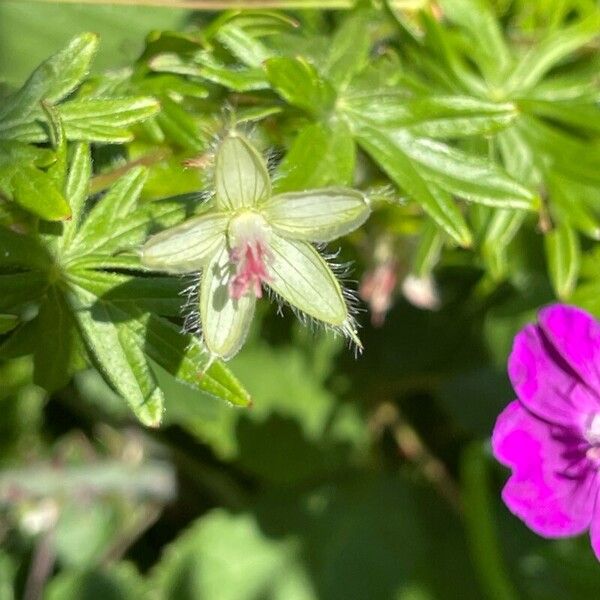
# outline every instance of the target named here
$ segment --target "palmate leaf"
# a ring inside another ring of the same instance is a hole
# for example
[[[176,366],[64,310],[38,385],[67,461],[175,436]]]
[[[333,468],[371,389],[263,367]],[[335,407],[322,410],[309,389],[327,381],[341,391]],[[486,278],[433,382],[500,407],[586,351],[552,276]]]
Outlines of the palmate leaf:
[[[438,225],[457,243],[463,246],[469,246],[472,242],[472,237],[468,227],[458,207],[449,196],[435,185],[428,182],[421,176],[411,161],[393,142],[385,133],[374,127],[363,126],[356,137],[359,143],[373,158],[396,184],[408,193]]]
[[[16,122],[26,122],[35,109],[39,109],[39,103],[43,100],[53,103],[58,102],[79,86],[88,71],[92,59],[97,49],[98,39],[96,35],[91,33],[85,33],[74,38],[64,49],[41,64],[33,73],[21,89],[5,102],[0,109],[0,131]]]
[[[61,162],[59,152],[53,152],[49,149],[33,147],[18,141],[10,140],[0,141],[0,190],[17,204],[31,213],[46,220],[62,220],[70,217],[70,208],[62,193],[60,186],[60,181],[55,179],[53,173],[57,173]]]
[[[66,137],[72,141],[80,141],[112,143],[121,143],[131,141],[134,137],[127,127],[158,113],[160,106],[156,99],[149,97],[132,97],[122,98],[85,98],[72,100],[57,106],[57,112],[64,126]],[[33,112],[27,120],[4,123],[0,122],[0,138],[11,139],[32,143],[40,143],[48,140],[48,132],[42,121],[42,114],[39,110]]]
[[[137,276],[141,266],[135,254],[117,254],[136,249],[152,227],[170,225],[181,219],[194,204],[185,199],[139,204],[138,199],[146,178],[145,168],[134,168],[127,172],[87,212],[85,206],[91,172],[90,148],[84,143],[74,147],[64,188],[73,205],[73,218],[54,235],[23,235],[0,227],[0,247],[3,265],[26,270],[20,273],[0,275],[3,292],[0,302],[3,312],[19,314],[22,303],[38,300],[38,316],[16,327],[0,349],[0,354],[5,357],[34,353],[34,380],[50,392],[65,385],[75,371],[85,367],[84,356],[96,366],[115,390],[123,396],[142,423],[157,427],[163,415],[163,394],[156,381],[152,365],[157,364],[184,383],[236,405],[245,406],[251,401],[242,386],[222,364],[210,362],[208,353],[195,336],[181,333],[180,328],[163,317],[181,317],[183,282],[177,279]],[[113,269],[126,269],[119,273]]]
[[[295,138],[286,155],[279,166],[279,175],[274,182],[277,191],[292,191],[323,187],[330,185],[351,185],[354,173],[356,157],[355,144],[348,126],[342,120],[330,124],[312,123],[304,127]]]
[[[40,65],[21,89],[8,99],[0,109],[0,139],[39,143],[48,141],[48,129],[45,125],[46,119],[40,103],[56,106],[56,112],[62,123],[66,136],[69,140],[98,141],[109,143],[130,141],[133,137],[127,127],[157,113],[160,107],[156,99],[147,97],[97,98],[64,99],[78,89],[87,73],[98,43],[97,35],[86,33],[75,38],[61,51]]]

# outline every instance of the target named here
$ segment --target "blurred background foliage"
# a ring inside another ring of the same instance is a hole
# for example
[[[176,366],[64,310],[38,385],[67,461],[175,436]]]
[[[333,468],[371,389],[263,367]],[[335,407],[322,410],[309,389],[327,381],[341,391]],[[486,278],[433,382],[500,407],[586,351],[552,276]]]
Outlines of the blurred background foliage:
[[[320,10],[201,12],[134,6],[60,5],[10,1],[0,2],[0,325],[0,598],[273,600],[348,599],[595,598],[600,590],[600,572],[585,540],[544,541],[529,533],[501,504],[498,493],[506,474],[490,458],[487,441],[497,413],[513,397],[504,370],[514,333],[543,305],[559,297],[600,314],[600,149],[599,10],[594,0],[424,0],[417,2],[363,3],[348,12]],[[353,272],[368,310],[360,315],[365,353],[356,360],[339,339],[304,329],[287,313],[262,304],[245,349],[227,367],[215,364],[204,381],[194,377],[206,364],[180,333],[181,290],[190,282],[143,273],[133,251],[148,232],[198,211],[197,192],[207,184],[206,172],[181,166],[186,158],[204,164],[214,136],[231,122],[247,129],[268,156],[281,191],[348,183],[369,193],[377,209],[366,226],[343,242],[341,258],[354,261]],[[67,285],[58,284],[49,256],[72,246]],[[36,65],[74,43],[30,88],[14,96]],[[87,77],[96,37],[72,38],[86,30],[100,35],[100,46]],[[114,229],[120,221],[140,224],[134,233]],[[162,425],[151,430],[138,423],[124,398],[142,422]],[[135,395],[152,400],[139,409]],[[59,222],[71,212],[73,225]]]

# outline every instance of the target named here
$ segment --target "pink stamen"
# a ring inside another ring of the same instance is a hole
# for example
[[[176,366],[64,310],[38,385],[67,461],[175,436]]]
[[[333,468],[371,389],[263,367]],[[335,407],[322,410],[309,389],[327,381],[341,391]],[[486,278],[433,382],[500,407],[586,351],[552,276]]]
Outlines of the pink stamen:
[[[230,282],[229,289],[230,296],[235,299],[239,299],[246,295],[250,289],[258,299],[262,297],[262,282],[267,282],[271,280],[266,268],[265,259],[269,258],[270,254],[263,242],[259,240],[246,241],[241,248],[237,247],[232,250],[230,254],[230,259],[232,263],[236,265],[236,273]]]

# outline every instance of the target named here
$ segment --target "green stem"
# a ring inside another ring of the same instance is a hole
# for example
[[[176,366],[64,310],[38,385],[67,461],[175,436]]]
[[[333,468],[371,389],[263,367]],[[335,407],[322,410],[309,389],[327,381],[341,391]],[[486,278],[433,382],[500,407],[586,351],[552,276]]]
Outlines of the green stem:
[[[477,442],[468,447],[464,452],[461,467],[464,515],[467,534],[471,548],[472,557],[485,593],[485,597],[491,600],[515,600],[519,597],[507,573],[493,520],[492,498],[490,493],[485,454],[481,443]]]

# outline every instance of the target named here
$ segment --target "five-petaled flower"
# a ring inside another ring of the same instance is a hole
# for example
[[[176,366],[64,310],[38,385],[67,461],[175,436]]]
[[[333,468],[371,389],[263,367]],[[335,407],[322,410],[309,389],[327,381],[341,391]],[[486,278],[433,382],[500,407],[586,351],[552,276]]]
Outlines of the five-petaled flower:
[[[215,190],[214,199],[203,214],[151,237],[142,250],[142,261],[149,268],[173,273],[202,272],[199,293],[199,315],[203,337],[208,350],[214,355],[228,360],[242,347],[252,319],[256,300],[262,296],[264,286],[305,315],[345,334],[360,346],[354,321],[349,311],[344,289],[327,263],[311,243],[329,242],[356,229],[369,217],[370,207],[365,195],[352,189],[337,187],[272,195],[270,178],[263,158],[241,133],[233,131],[223,138],[216,149],[214,179]]]
[[[502,412],[496,423],[492,439],[493,450],[497,459],[512,469],[512,474],[503,490],[503,499],[512,512],[522,519],[532,530],[545,537],[556,538],[577,535],[589,530],[594,551],[600,560],[600,323],[582,310],[564,305],[554,305],[539,312],[539,324],[527,326],[516,336],[508,367],[509,375],[518,398]]]

